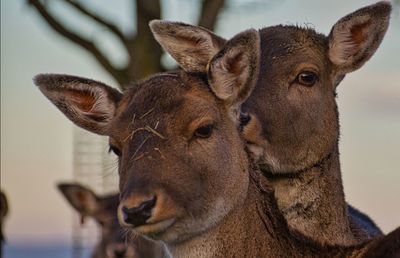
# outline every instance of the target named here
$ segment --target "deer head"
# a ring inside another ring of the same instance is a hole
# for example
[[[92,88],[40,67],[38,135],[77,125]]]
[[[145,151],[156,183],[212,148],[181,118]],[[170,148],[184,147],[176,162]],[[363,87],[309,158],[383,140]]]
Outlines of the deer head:
[[[243,106],[241,118],[244,136],[255,160],[271,173],[288,173],[301,171],[317,163],[332,153],[338,140],[339,128],[337,109],[335,98],[336,88],[346,74],[356,70],[369,60],[379,46],[388,27],[391,7],[390,2],[381,2],[361,9],[340,19],[332,28],[330,35],[326,37],[311,29],[294,26],[273,26],[259,30],[261,47],[260,74],[254,91]],[[203,28],[175,22],[154,21],[151,25],[154,36],[163,47],[180,65],[185,71],[200,71],[222,47],[225,40]]]
[[[257,50],[260,44],[258,34],[254,29],[238,34],[221,52],[214,57],[208,67],[209,83],[205,74],[207,67],[204,63],[203,73],[199,74],[197,69],[179,72],[156,75],[144,81],[122,94],[110,87],[95,81],[67,75],[40,75],[35,78],[35,83],[46,97],[51,101],[70,119],[77,125],[95,133],[109,136],[111,149],[119,158],[119,166],[121,201],[119,209],[119,219],[123,225],[134,228],[138,232],[169,243],[175,243],[200,233],[213,226],[245,199],[248,185],[247,158],[236,124],[240,104],[246,100],[253,88],[258,71],[259,56]]]
[[[82,223],[86,217],[94,219],[101,229],[101,237],[94,250],[92,256],[94,258],[133,258],[146,257],[139,254],[150,250],[143,250],[143,248],[149,247],[145,245],[139,245],[139,243],[145,241],[136,236],[131,241],[127,234],[119,224],[116,214],[119,203],[119,194],[111,195],[99,196],[89,189],[79,184],[73,183],[64,183],[58,184],[58,188],[69,203],[80,215]]]
[[[388,27],[391,7],[389,2],[381,2],[361,9],[340,19],[332,28],[328,37],[316,32],[312,29],[293,26],[274,26],[260,30],[261,44],[261,53],[260,74],[255,90],[252,95],[243,106],[243,112],[250,114],[251,120],[244,126],[243,135],[248,140],[249,146],[258,162],[263,165],[266,171],[273,173],[293,173],[303,171],[317,164],[336,151],[339,134],[338,112],[336,101],[336,88],[346,74],[356,70],[368,61],[375,52],[380,44]]]

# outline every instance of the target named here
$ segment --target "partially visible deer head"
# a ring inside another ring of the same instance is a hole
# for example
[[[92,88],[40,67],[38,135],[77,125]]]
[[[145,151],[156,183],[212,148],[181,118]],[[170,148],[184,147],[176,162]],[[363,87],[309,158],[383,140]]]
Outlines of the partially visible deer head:
[[[339,20],[333,27],[329,37],[317,33],[312,29],[293,26],[277,26],[267,27],[259,31],[261,52],[259,74],[256,86],[249,98],[242,106],[240,120],[243,135],[255,162],[259,164],[265,173],[273,182],[275,193],[281,210],[292,227],[313,238],[331,243],[343,243],[353,239],[358,242],[358,235],[355,240],[353,233],[361,232],[356,226],[350,231],[342,186],[338,149],[339,124],[335,97],[337,86],[346,74],[359,68],[375,53],[383,38],[388,26],[391,7],[389,2],[381,2],[361,9]],[[214,54],[223,55],[225,50],[221,50],[224,40],[206,29],[175,22],[153,21],[151,25],[155,37],[168,53],[188,72],[201,70],[205,63],[209,62]],[[353,216],[352,221],[361,219]],[[248,50],[257,53],[258,49]],[[377,228],[371,234],[376,234]]]
[[[318,33],[311,29],[294,26],[272,26],[260,30],[260,75],[254,91],[244,104],[242,120],[243,134],[256,161],[273,173],[289,173],[308,168],[330,154],[336,146],[339,134],[338,114],[335,98],[336,88],[347,73],[357,70],[368,61],[378,48],[388,27],[391,8],[390,2],[380,2],[361,9],[340,19],[333,27],[328,37]],[[155,37],[163,47],[180,65],[186,71],[200,71],[222,47],[226,41],[208,30],[198,27],[176,22],[153,21],[151,27]],[[257,52],[258,48],[251,51]]]
[[[0,253],[0,257],[2,257],[2,246],[5,239],[3,232],[3,228],[4,218],[7,216],[9,208],[8,206],[8,202],[5,194],[1,191],[0,192],[0,249],[1,247]]]
[[[92,255],[93,258],[133,258],[158,257],[153,254],[158,247],[139,236],[130,237],[125,230],[119,225],[117,217],[117,210],[119,203],[119,194],[102,196],[98,196],[91,190],[79,184],[71,183],[63,183],[58,185],[58,188],[74,209],[81,215],[83,224],[85,217],[93,218],[97,223],[101,229],[101,237],[98,244],[96,245]]]
[[[261,44],[261,53],[260,76],[255,90],[249,100],[244,104],[243,111],[251,114],[252,119],[244,127],[243,134],[249,143],[249,147],[267,171],[274,173],[295,173],[306,169],[318,163],[329,155],[337,155],[337,144],[339,136],[339,126],[337,105],[335,100],[337,87],[346,74],[355,71],[365,64],[375,52],[381,43],[389,24],[389,19],[391,7],[389,2],[381,2],[361,9],[340,19],[332,28],[328,37],[316,32],[312,29],[293,26],[277,26],[269,27],[260,30]]]

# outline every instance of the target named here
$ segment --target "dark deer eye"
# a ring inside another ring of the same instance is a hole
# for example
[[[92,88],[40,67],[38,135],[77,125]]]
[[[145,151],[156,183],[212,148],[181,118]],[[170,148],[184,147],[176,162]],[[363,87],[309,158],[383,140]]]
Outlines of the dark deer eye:
[[[240,112],[239,120],[240,124],[240,126],[244,126],[248,124],[250,122],[251,118],[249,114]]]
[[[119,149],[116,147],[112,145],[110,145],[109,148],[109,153],[112,152],[119,157],[121,156],[121,152],[120,149]]]
[[[209,138],[211,135],[213,130],[213,126],[212,124],[209,124],[201,126],[199,128],[198,127],[194,133],[195,136],[201,138]]]
[[[311,71],[304,71],[297,75],[296,79],[297,83],[298,83],[302,85],[307,86],[309,87],[314,85],[318,79],[318,77],[316,73]]]

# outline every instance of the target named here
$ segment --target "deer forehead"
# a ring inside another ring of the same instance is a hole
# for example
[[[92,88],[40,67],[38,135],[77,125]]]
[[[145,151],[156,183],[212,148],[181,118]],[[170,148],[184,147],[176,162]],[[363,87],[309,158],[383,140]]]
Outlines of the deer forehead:
[[[316,32],[312,29],[304,27],[292,26],[276,26],[272,27],[268,27],[260,30],[262,54],[262,60],[272,62],[279,60],[288,62],[287,58],[293,58],[292,64],[296,60],[307,60],[307,58],[321,59],[326,57],[326,54],[328,46],[328,41],[325,36]]]
[[[113,123],[114,132],[125,134],[131,134],[134,130],[147,131],[153,131],[147,127],[150,127],[162,133],[168,134],[167,128],[182,129],[194,120],[206,117],[217,118],[219,103],[209,89],[206,83],[200,78],[196,76],[173,74],[173,76],[167,75],[158,76],[151,78],[125,94],[117,109],[116,116]],[[125,129],[121,133],[121,128]]]

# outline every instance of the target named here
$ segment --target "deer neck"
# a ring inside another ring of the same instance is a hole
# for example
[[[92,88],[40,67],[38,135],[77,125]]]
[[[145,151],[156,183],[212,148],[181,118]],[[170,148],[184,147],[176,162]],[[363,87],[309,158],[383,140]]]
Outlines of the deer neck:
[[[273,186],[279,207],[286,219],[290,227],[299,231],[307,236],[320,242],[332,244],[352,244],[356,241],[350,230],[346,204],[342,184],[340,165],[339,159],[338,146],[336,145],[333,151],[319,162],[310,168],[293,175],[293,174],[278,176],[266,174]]]
[[[167,246],[174,258],[185,257],[199,257],[203,258],[210,257],[266,257],[266,254],[276,254],[276,257],[283,257],[284,248],[281,248],[283,242],[274,240],[276,235],[275,224],[276,216],[273,214],[267,218],[265,214],[270,214],[268,206],[263,208],[259,204],[261,198],[259,192],[252,182],[250,183],[247,197],[243,203],[239,205],[217,225],[202,234],[175,245]],[[273,192],[269,195],[273,197]]]

